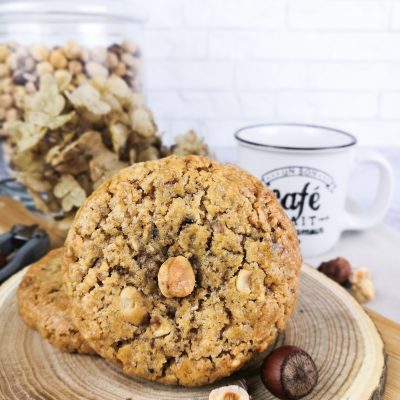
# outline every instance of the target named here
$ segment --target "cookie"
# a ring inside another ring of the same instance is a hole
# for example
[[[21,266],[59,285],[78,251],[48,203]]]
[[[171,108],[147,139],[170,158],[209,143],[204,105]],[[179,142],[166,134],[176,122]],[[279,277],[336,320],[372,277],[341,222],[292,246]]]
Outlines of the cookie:
[[[301,258],[295,229],[271,191],[255,178],[237,167],[218,163],[202,157],[190,156],[180,158],[173,156],[160,160],[136,164],[123,170],[107,181],[87,199],[77,214],[67,237],[64,280],[70,297],[74,322],[90,345],[102,356],[120,365],[125,373],[157,382],[190,386],[207,384],[230,374],[269,346],[283,329],[296,303]]]
[[[36,330],[54,346],[66,352],[77,352],[85,354],[94,354],[94,352],[85,341],[73,324],[70,315],[68,299],[62,285],[62,266],[64,249],[60,248],[49,252],[46,256],[31,266],[23,277],[18,289],[18,295],[19,311],[22,318],[29,326]]]

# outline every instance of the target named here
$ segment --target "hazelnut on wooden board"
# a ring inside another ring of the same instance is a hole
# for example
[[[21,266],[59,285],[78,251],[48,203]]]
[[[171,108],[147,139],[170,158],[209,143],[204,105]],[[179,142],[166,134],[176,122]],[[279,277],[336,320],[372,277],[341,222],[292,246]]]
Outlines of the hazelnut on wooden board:
[[[351,266],[348,260],[342,257],[338,257],[326,262],[321,263],[318,270],[339,284],[343,285],[347,283],[350,277],[352,270]]]
[[[250,397],[246,390],[239,386],[235,385],[229,385],[212,390],[209,396],[209,400],[250,400]]]
[[[372,299],[373,299],[375,293],[375,289],[373,284],[370,278],[370,272],[365,268],[355,269],[349,280],[351,285],[350,290],[351,293],[355,298],[358,302],[362,304]]]
[[[195,277],[193,269],[189,261],[184,256],[178,256],[176,257],[171,257],[164,262],[161,266],[158,273],[158,283],[160,290],[164,296],[168,298],[179,297],[186,297],[193,291],[195,284]]]
[[[283,346],[276,349],[269,354],[264,361],[261,367],[260,374],[262,380],[266,388],[275,396],[281,399],[297,400],[302,398],[309,394],[316,387],[318,380],[318,371],[316,366],[310,355],[303,350],[295,346]]]

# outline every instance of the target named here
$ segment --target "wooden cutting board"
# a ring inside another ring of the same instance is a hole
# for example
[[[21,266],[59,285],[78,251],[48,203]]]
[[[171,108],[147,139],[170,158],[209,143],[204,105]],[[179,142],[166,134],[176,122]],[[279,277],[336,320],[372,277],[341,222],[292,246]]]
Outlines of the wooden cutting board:
[[[385,359],[382,341],[371,319],[346,291],[310,267],[303,266],[302,283],[298,306],[288,325],[286,332],[278,340],[277,345],[284,343],[297,345],[310,352],[319,367],[320,379],[317,389],[306,399],[382,399],[391,400],[400,399],[400,326],[369,310],[385,341],[385,350],[388,354],[388,377],[385,392],[382,396],[385,373]],[[119,370],[100,358],[66,354],[54,349],[35,332],[24,325],[18,315],[15,292],[23,273],[23,270],[0,287],[0,399],[69,399],[133,399],[137,400],[208,399],[208,393],[213,387],[234,382],[243,377],[247,380],[254,400],[274,399],[263,387],[258,375],[258,365],[260,358],[236,375],[217,385],[194,389],[177,388],[148,383],[124,376]],[[0,230],[7,230],[14,223],[36,223],[38,218],[10,199],[0,198]],[[62,243],[62,235],[56,232],[53,236],[54,243]]]

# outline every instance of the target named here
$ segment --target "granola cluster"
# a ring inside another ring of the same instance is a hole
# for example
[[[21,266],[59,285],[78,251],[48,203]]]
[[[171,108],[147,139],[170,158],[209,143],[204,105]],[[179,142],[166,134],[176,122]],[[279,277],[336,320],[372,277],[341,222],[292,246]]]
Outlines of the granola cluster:
[[[7,138],[5,147],[13,174],[19,182],[25,185],[32,197],[38,210],[60,221],[59,225],[67,227],[74,214],[88,196],[105,180],[123,168],[136,162],[158,159],[170,154],[189,154],[209,155],[208,146],[191,131],[177,138],[177,143],[170,148],[163,145],[151,112],[146,106],[142,95],[133,91],[124,80],[114,75],[107,78],[96,77],[77,86],[71,84],[70,75],[59,81],[52,73],[41,77],[39,89],[25,99],[23,118],[5,123],[3,127],[3,135]]]

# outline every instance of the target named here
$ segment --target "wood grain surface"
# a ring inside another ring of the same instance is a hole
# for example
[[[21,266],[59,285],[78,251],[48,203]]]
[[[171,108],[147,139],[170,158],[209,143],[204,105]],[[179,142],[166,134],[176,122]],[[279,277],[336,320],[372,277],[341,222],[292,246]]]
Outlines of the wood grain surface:
[[[385,350],[388,355],[387,372],[387,381],[383,399],[386,400],[396,400],[400,399],[400,325],[371,310],[366,310],[375,323],[384,340]]]
[[[123,375],[118,368],[97,357],[73,355],[60,352],[51,346],[36,333],[23,324],[18,314],[16,299],[16,290],[24,270],[0,287],[0,399],[16,400],[33,399],[51,399],[64,400],[83,399],[168,400],[179,399],[207,400],[210,390],[214,387],[233,382],[240,378],[245,378],[249,385],[249,391],[254,400],[274,399],[264,388],[258,376],[258,365],[262,357],[255,360],[241,372],[213,386],[189,389],[164,386],[135,379]],[[381,387],[385,361],[382,340],[371,320],[364,311],[345,290],[312,268],[303,266],[299,303],[285,333],[278,339],[276,346],[284,343],[300,346],[310,353],[318,366],[320,378],[317,388],[307,399],[317,399],[321,400],[340,399],[364,400],[381,398]]]

